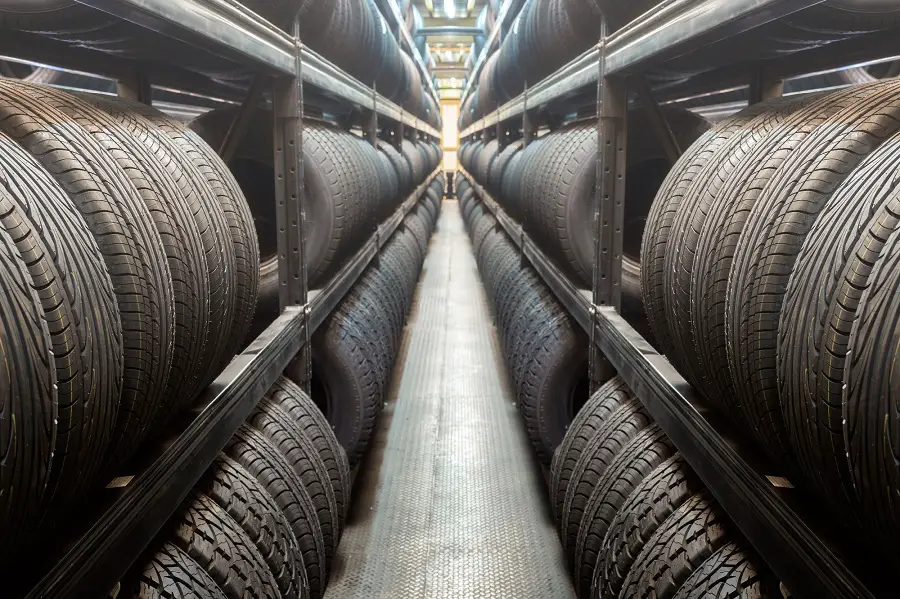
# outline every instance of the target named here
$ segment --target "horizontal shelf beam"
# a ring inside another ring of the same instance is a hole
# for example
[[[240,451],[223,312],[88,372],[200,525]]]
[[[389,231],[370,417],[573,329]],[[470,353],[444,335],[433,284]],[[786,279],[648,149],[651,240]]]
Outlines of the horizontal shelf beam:
[[[294,70],[294,43],[292,37],[276,28],[238,3],[223,0],[77,0],[81,3],[93,7],[161,34],[219,54],[224,54],[241,62],[284,74],[292,74]]]
[[[442,169],[438,167],[426,179],[398,208],[389,218],[379,225],[376,231],[365,244],[332,279],[324,289],[310,291],[310,334],[316,331],[349,291],[381,249],[389,240],[408,214],[419,202],[431,183]]]
[[[304,309],[299,307],[288,309],[228,365],[198,400],[194,418],[151,464],[125,487],[121,495],[27,595],[27,599],[82,599],[113,588],[170,518],[222,449],[300,349],[304,338]]]
[[[606,72],[610,75],[641,69],[687,53],[709,44],[739,35],[760,26],[822,2],[824,0],[705,0],[701,2],[669,2],[670,10],[651,10],[609,37]]]

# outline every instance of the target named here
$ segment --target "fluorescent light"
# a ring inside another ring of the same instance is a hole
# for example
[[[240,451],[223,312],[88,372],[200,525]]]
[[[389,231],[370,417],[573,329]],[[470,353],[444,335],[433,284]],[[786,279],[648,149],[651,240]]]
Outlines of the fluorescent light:
[[[456,9],[455,0],[444,0],[444,11],[447,17],[448,18],[452,19],[456,17]]]

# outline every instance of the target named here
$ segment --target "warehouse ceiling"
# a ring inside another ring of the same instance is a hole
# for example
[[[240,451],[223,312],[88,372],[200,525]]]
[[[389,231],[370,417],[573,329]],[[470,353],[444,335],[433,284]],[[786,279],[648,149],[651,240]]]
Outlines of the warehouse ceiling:
[[[430,57],[428,63],[437,80],[437,86],[443,98],[458,98],[465,85],[467,59],[472,50],[474,37],[469,29],[475,27],[475,20],[486,4],[486,0],[415,0],[414,4],[422,15],[425,27],[425,35]]]

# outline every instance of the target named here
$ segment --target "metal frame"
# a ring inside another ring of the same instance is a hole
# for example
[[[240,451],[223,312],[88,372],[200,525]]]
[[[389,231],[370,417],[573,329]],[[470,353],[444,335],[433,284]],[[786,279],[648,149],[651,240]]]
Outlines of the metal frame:
[[[255,73],[251,87],[244,93],[231,95],[242,104],[218,153],[228,159],[246,132],[249,117],[271,84],[273,114],[280,316],[253,342],[231,362],[184,416],[181,431],[157,448],[147,447],[134,471],[114,481],[116,489],[99,494],[97,511],[64,535],[72,541],[48,572],[37,571],[42,578],[30,589],[12,589],[11,597],[70,599],[105,595],[123,576],[172,515],[253,408],[290,363],[292,372],[311,378],[310,336],[351,288],[421,198],[441,169],[436,169],[388,219],[377,226],[371,238],[322,291],[309,292],[304,251],[303,121],[304,91],[307,85],[345,103],[371,143],[377,144],[376,132],[396,127],[396,142],[405,137],[439,138],[440,132],[354,79],[306,47],[299,40],[299,23],[294,24],[292,36],[272,26],[234,0],[83,0],[86,4],[155,31],[229,58]],[[185,90],[214,88],[196,82],[204,78],[176,66],[146,65],[29,34],[4,31],[0,39],[0,52],[113,77],[121,95],[149,104],[153,82],[183,81]],[[22,587],[36,581],[21,580]]]

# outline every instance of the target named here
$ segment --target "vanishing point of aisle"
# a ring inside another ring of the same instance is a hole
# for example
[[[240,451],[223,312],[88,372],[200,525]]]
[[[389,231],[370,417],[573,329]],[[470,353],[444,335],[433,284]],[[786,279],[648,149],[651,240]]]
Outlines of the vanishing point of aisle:
[[[334,565],[326,599],[390,598],[567,599],[574,597],[547,502],[543,479],[534,459],[507,380],[490,313],[457,202],[445,200],[437,231],[429,250],[388,401],[369,458],[361,466],[355,492],[357,496]]]

